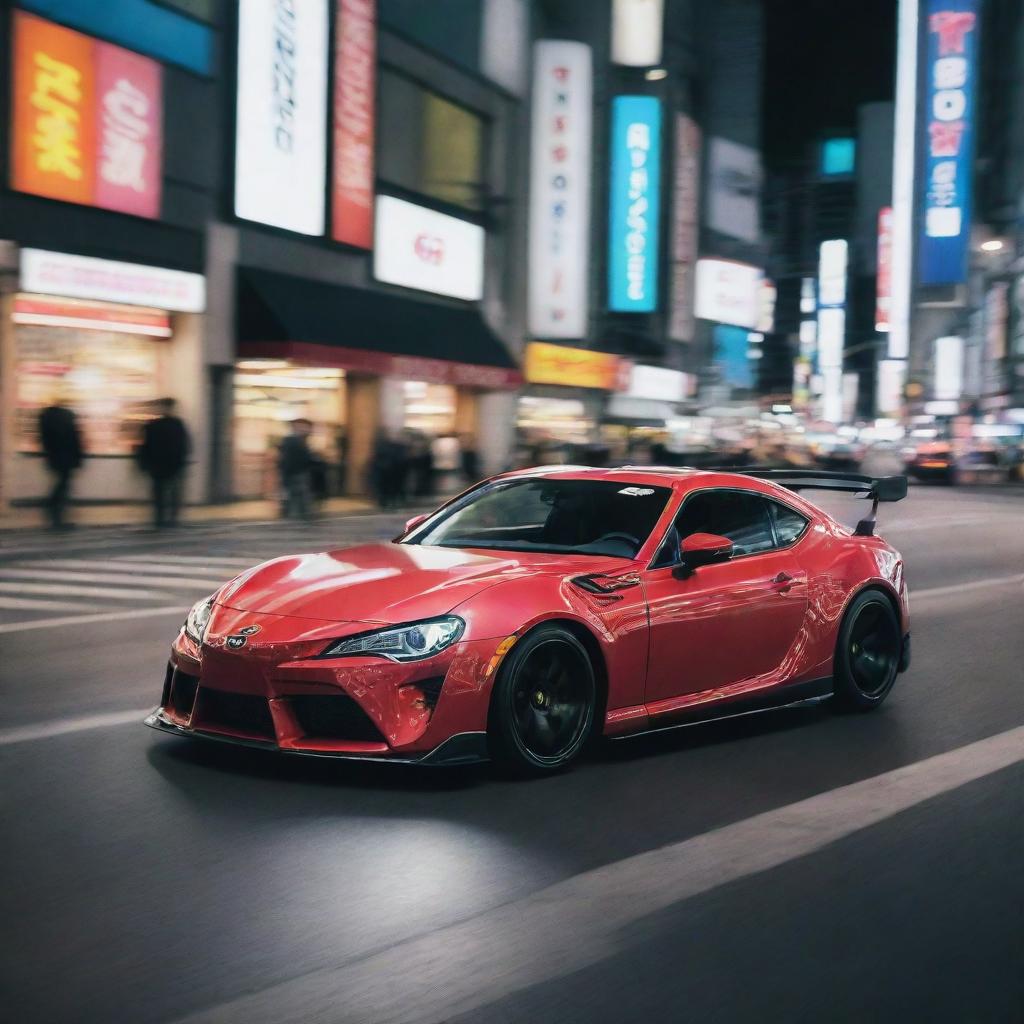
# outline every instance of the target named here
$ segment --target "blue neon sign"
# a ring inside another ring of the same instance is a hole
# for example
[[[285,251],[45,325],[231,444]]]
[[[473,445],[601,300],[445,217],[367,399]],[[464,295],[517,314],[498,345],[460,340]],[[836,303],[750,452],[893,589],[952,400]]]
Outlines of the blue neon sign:
[[[919,276],[921,285],[943,285],[960,283],[966,280],[971,217],[974,116],[973,106],[978,26],[978,0],[928,0],[925,28],[927,35],[923,123],[923,212],[919,250]]]
[[[661,104],[657,98],[646,96],[621,96],[614,98],[612,108],[612,161],[609,244],[609,309],[618,312],[653,312],[657,307],[658,298],[659,228],[661,143]]]

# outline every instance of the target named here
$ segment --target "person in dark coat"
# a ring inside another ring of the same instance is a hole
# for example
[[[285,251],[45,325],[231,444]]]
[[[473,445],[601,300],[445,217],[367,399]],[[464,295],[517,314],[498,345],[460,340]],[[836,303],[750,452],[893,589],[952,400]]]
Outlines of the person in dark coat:
[[[81,465],[84,452],[75,414],[58,400],[40,412],[38,427],[41,447],[48,468],[53,476],[53,486],[47,500],[47,509],[52,529],[64,528],[72,475]]]
[[[283,512],[285,516],[308,519],[312,513],[311,484],[315,458],[308,444],[308,439],[312,431],[312,421],[299,417],[291,423],[291,432],[282,439],[279,450],[278,464],[284,497]]]
[[[166,397],[157,403],[161,415],[145,424],[138,455],[139,465],[151,478],[153,499],[154,525],[158,528],[176,525],[180,509],[182,482],[191,447],[189,435],[184,423],[175,413],[175,400]]]
[[[465,434],[461,439],[460,451],[462,473],[465,483],[471,485],[478,482],[481,474],[479,456],[471,436]]]

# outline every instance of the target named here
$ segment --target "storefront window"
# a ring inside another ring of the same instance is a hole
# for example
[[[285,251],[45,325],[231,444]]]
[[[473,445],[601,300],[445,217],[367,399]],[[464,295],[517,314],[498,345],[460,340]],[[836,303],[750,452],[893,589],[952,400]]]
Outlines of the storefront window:
[[[140,424],[152,414],[152,402],[159,397],[159,346],[163,343],[148,336],[123,331],[15,322],[17,396],[16,401],[15,444],[18,453],[39,453],[38,422],[40,410],[57,400],[76,411],[85,449],[89,456],[131,456],[138,439]]]
[[[378,154],[379,177],[390,184],[474,211],[482,210],[484,193],[483,166],[485,122],[480,116],[390,69],[380,69],[380,150]]]
[[[455,432],[456,404],[455,388],[447,385],[431,384],[414,381],[407,381],[403,383],[405,402],[405,427],[433,438],[449,435]]]
[[[236,494],[242,497],[269,497],[278,492],[276,449],[294,419],[307,417],[314,426],[308,443],[322,461],[330,489],[339,490],[345,446],[345,414],[344,371],[338,368],[296,366],[284,360],[243,360],[236,364],[234,404],[234,485]]]

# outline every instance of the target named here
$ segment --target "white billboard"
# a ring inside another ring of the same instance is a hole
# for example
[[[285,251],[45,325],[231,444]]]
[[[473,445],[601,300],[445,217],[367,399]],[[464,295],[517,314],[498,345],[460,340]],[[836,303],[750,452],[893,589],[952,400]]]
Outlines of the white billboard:
[[[900,413],[902,406],[903,388],[906,375],[906,364],[905,360],[883,359],[877,365],[876,392],[876,407],[878,415],[890,415]]]
[[[818,290],[818,303],[820,307],[845,305],[848,258],[848,242],[843,239],[831,239],[821,243],[819,253]]]
[[[481,300],[483,293],[485,232],[481,226],[390,196],[377,196],[374,247],[374,277],[383,282],[471,301]]]
[[[663,0],[613,0],[612,11],[612,34],[611,53],[613,63],[626,66],[649,67],[660,63],[662,58],[663,26]]]
[[[587,334],[588,304],[591,140],[592,120],[592,51],[584,43],[543,40],[535,42],[531,148],[528,327],[533,336],[544,338],[582,338]]]
[[[200,312],[204,310],[206,298],[205,278],[199,274],[171,269],[28,248],[23,248],[20,253],[20,288],[27,292],[136,305],[178,312]]]
[[[323,235],[325,227],[327,62],[329,34],[327,0],[239,0],[235,170],[235,212],[238,217],[309,235]]]
[[[754,266],[729,260],[709,259],[699,259],[696,266],[695,311],[697,317],[725,324],[744,327],[754,331],[758,322],[760,311],[760,291],[763,271]]]
[[[676,403],[685,400],[689,392],[688,375],[672,369],[641,364],[634,364],[630,370],[629,385],[625,393],[627,397]]]
[[[944,336],[934,340],[934,378],[933,397],[937,400],[956,400],[960,398],[963,390],[963,339],[958,336]]]
[[[760,196],[762,176],[760,155],[757,150],[722,138],[711,138],[708,145],[707,199],[706,218],[708,226],[719,233],[748,242],[757,242],[760,237]]]

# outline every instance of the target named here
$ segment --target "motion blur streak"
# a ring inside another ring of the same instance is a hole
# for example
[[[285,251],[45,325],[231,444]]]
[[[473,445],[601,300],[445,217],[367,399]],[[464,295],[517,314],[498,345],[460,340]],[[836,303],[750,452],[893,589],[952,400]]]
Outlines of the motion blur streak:
[[[87,730],[110,727],[135,722],[147,712],[136,710],[131,710],[71,718],[67,718],[9,729],[0,730],[0,746],[51,738]]]
[[[282,1024],[331,1019],[336,1022],[372,1020],[381,1024],[441,1019],[492,1002],[529,985],[569,974],[610,955],[621,943],[620,935],[632,924],[675,903],[814,852],[925,801],[1024,761],[1024,727],[1019,727],[926,760],[750,818],[741,822],[585,873],[442,930],[401,943],[338,968],[322,970],[183,1019],[180,1024],[220,1024],[270,1019]]]

